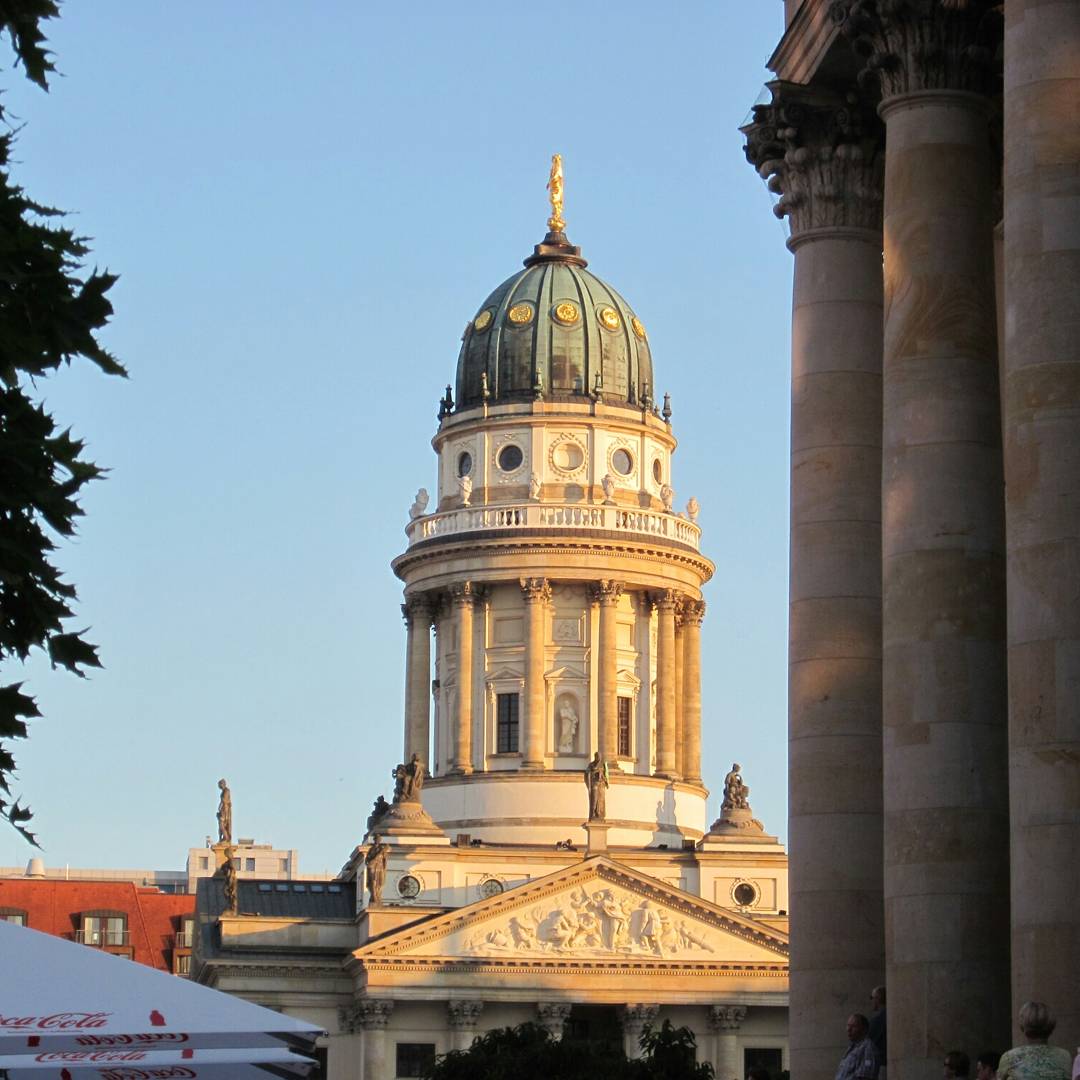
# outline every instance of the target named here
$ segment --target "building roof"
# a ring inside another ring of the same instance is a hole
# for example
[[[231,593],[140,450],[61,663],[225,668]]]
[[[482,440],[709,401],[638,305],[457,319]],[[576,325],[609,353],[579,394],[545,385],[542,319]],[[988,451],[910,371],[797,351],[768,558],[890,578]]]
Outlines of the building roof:
[[[33,929],[75,941],[84,914],[115,913],[127,916],[128,941],[134,960],[160,970],[172,971],[170,957],[176,934],[182,930],[181,918],[194,915],[195,897],[190,894],[163,893],[154,888],[141,887],[129,882],[96,882],[29,879],[0,879],[0,910],[26,912],[26,925]]]
[[[598,389],[607,403],[644,406],[655,394],[651,355],[645,328],[625,299],[609,285],[585,269],[586,262],[562,233],[549,233],[525,262],[525,268],[505,280],[482,302],[465,329],[458,362],[456,388],[458,409],[476,407],[484,402],[499,403],[533,399],[540,392],[545,399],[587,400]]]

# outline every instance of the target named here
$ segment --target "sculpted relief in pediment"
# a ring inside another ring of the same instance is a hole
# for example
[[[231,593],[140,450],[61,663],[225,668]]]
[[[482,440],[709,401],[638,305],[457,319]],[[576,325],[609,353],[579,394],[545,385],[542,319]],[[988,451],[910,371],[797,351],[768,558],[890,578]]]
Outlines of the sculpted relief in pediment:
[[[464,935],[460,951],[466,955],[517,954],[549,954],[582,957],[637,956],[695,958],[707,959],[717,951],[707,926],[678,912],[670,911],[653,900],[604,883],[594,882],[514,913],[507,918],[489,922]]]

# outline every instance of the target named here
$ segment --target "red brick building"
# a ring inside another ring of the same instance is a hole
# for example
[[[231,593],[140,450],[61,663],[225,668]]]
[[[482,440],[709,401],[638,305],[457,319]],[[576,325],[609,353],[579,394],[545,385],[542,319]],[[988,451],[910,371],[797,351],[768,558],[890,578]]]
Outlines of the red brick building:
[[[124,956],[157,969],[184,975],[189,973],[194,920],[195,896],[191,894],[170,894],[128,882],[100,882],[29,879],[0,879],[0,919],[20,923],[33,929]]]

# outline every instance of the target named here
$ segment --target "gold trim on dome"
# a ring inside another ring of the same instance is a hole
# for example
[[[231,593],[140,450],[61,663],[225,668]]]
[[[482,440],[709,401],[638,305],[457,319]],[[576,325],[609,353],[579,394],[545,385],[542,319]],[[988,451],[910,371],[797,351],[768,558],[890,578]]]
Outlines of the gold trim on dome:
[[[606,329],[614,331],[620,327],[621,321],[618,313],[613,307],[605,306],[598,310],[598,317],[601,323]]]
[[[566,325],[571,325],[579,321],[580,315],[577,305],[568,301],[558,303],[555,307],[553,314],[557,321]]]
[[[492,321],[493,316],[491,309],[485,309],[477,315],[473,322],[474,329],[479,332],[486,330]]]
[[[520,326],[526,325],[532,321],[533,315],[533,309],[531,305],[526,303],[519,303],[510,308],[507,315],[509,321],[514,324]]]
[[[632,316],[631,321],[632,328],[638,337],[643,340],[646,338],[646,332],[643,325],[636,316]]]

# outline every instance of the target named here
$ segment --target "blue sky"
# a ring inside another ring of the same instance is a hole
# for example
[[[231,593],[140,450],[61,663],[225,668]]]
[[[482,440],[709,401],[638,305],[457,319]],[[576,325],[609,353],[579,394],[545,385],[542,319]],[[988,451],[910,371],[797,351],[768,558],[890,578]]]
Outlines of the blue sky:
[[[115,0],[69,0],[48,33],[61,73],[46,96],[4,65],[5,106],[22,121],[15,176],[33,198],[73,210],[74,227],[92,238],[92,262],[121,274],[106,342],[132,372],[126,383],[78,366],[40,385],[46,402],[112,472],[86,495],[82,532],[58,557],[81,593],[77,625],[90,625],[106,668],[83,682],[34,662],[26,674],[45,714],[17,750],[20,783],[51,865],[174,868],[213,828],[219,775],[232,784],[236,834],[300,850],[303,872],[336,871],[361,838],[368,809],[400,755],[405,643],[398,582],[389,570],[417,487],[434,488],[433,432],[439,395],[453,376],[461,329],[490,290],[515,270],[544,232],[549,154],[564,155],[568,235],[648,325],[660,391],[672,393],[676,494],[700,499],[705,551],[717,562],[704,629],[704,769],[715,792],[733,758],[742,763],[756,813],[770,831],[786,834],[786,637],[790,258],[764,186],[743,159],[738,129],[769,75],[763,66],[782,29],[782,2],[548,3],[528,12],[501,4],[204,2],[175,5]],[[0,833],[0,863],[24,863],[32,851],[12,833]]]

